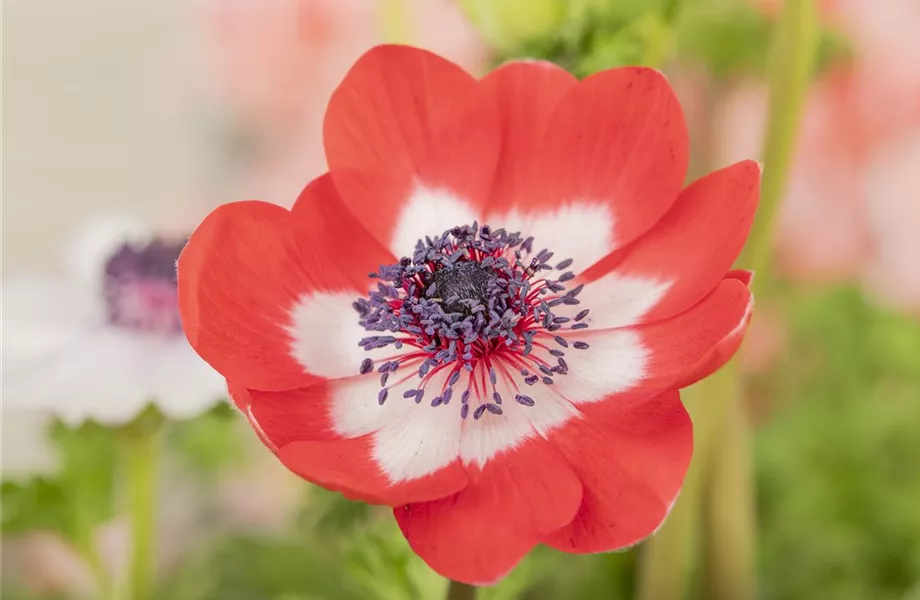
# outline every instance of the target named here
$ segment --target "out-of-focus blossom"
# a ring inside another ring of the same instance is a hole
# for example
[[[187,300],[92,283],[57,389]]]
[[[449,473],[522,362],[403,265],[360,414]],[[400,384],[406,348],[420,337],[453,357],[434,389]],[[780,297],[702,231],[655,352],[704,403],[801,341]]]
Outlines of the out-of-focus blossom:
[[[49,411],[72,425],[90,418],[105,424],[122,424],[132,419],[151,401],[169,417],[191,417],[214,405],[224,395],[223,382],[190,350],[181,333],[176,296],[175,262],[185,241],[183,236],[155,238],[139,224],[123,219],[100,219],[86,228],[66,251],[70,268],[66,274],[5,274],[3,282],[4,317],[2,374],[4,407]]]
[[[230,474],[220,483],[218,497],[219,508],[228,525],[246,527],[262,531],[269,530],[279,530],[290,522],[295,510],[303,499],[305,485],[296,479],[290,477],[290,473],[267,453],[254,457],[255,463],[242,470]]]
[[[26,591],[39,597],[63,594],[76,598],[91,598],[95,589],[92,575],[86,563],[63,538],[54,533],[36,531],[3,542],[3,557],[4,575]]]
[[[206,0],[201,10],[208,42],[205,49],[221,96],[260,135],[317,138],[316,145],[321,151],[319,137],[324,109],[334,88],[354,61],[368,48],[383,41],[386,3],[363,0]],[[471,70],[479,69],[485,56],[476,32],[452,0],[405,0],[402,4],[406,20],[405,33],[416,44],[440,53]]]
[[[326,169],[322,145],[322,129],[325,108],[334,89],[359,54],[383,40],[386,3],[363,0],[204,0],[202,11],[208,60],[216,87],[216,97],[239,120],[246,138],[257,146],[253,158],[236,171],[229,191],[234,198],[256,197],[289,206],[306,182],[321,174]],[[482,40],[453,0],[405,0],[401,4],[405,33],[415,44],[442,54],[474,73],[482,69],[486,56]]]
[[[872,235],[873,245],[863,277],[869,289],[892,306],[920,316],[920,124],[915,129],[877,149],[870,158],[863,183],[865,196],[869,199],[866,209],[867,225]]]
[[[78,553],[73,546],[56,533],[43,531],[35,531],[4,542],[4,570],[10,569],[6,574],[25,590],[40,597],[64,595],[69,598],[99,598],[97,583],[87,557]],[[92,537],[96,553],[106,576],[117,585],[122,585],[121,575],[125,573],[129,551],[130,535],[126,520],[118,519],[97,527]]]
[[[916,156],[915,139],[920,138],[920,70],[906,67],[920,62],[920,38],[912,33],[920,23],[920,5],[912,0],[839,0],[824,15],[852,36],[854,57],[845,64],[835,66],[813,85],[804,113],[787,190],[776,228],[776,250],[783,272],[807,281],[835,282],[862,279],[873,294],[900,308],[920,310],[919,273],[900,256],[916,256],[917,206]],[[717,161],[752,155],[762,143],[766,116],[766,89],[762,84],[748,83],[736,87],[718,108],[714,147]]]
[[[681,486],[691,453],[691,425],[677,390],[714,372],[736,352],[751,315],[750,273],[728,271],[746,239],[758,200],[760,168],[746,160],[707,175],[684,189],[689,143],[681,109],[665,77],[648,68],[607,70],[581,82],[557,66],[539,61],[511,62],[479,80],[436,55],[412,47],[375,47],[358,60],[332,96],[326,115],[324,146],[331,170],[305,187],[291,210],[256,200],[225,205],[212,212],[193,234],[178,263],[179,295],[185,331],[192,346],[230,382],[231,395],[264,443],[296,474],[347,496],[391,507],[411,547],[442,576],[470,583],[495,583],[539,542],[576,554],[626,547],[650,535],[667,515]]]

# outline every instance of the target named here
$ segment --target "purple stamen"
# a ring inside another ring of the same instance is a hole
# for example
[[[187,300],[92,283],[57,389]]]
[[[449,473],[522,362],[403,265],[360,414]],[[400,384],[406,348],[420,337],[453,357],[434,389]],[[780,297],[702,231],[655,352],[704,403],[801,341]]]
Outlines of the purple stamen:
[[[515,395],[515,399],[519,404],[530,407],[534,406],[535,404],[534,400],[530,397],[525,395]]]
[[[588,326],[578,322],[589,313],[584,309],[573,318],[553,313],[558,306],[578,304],[583,284],[567,291],[565,283],[574,279],[571,257],[550,265],[554,253],[547,248],[534,255],[533,239],[473,222],[471,226],[456,226],[438,236],[425,237],[417,242],[412,254],[391,265],[382,265],[373,276],[376,288],[353,304],[362,326],[370,333],[358,344],[367,351],[390,347],[399,350],[404,346],[412,347],[377,367],[382,388],[377,398],[381,405],[386,400],[388,375],[407,362],[415,366],[420,381],[418,389],[404,391],[403,396],[421,404],[427,386],[434,385],[436,394],[430,406],[447,406],[464,371],[470,373],[467,388],[461,392],[461,419],[469,415],[473,387],[480,404],[472,411],[476,421],[486,412],[501,416],[504,397],[497,390],[498,368],[508,369],[504,373],[518,372],[521,379],[507,375],[507,384],[515,391],[518,385],[553,384],[553,377],[568,372],[562,349],[546,349],[539,334],[547,332],[557,345],[567,349],[570,343],[562,336],[552,334],[564,326],[577,330]],[[535,404],[532,396],[511,393],[517,402],[528,407]],[[374,362],[369,358],[362,361],[358,372],[363,375],[374,370]],[[433,384],[433,378],[446,367],[444,384]],[[555,280],[540,274],[555,269],[563,273]],[[486,374],[491,385],[491,391],[478,389]],[[545,352],[558,360],[559,365],[549,366]],[[481,402],[485,394],[490,394],[489,402]]]
[[[555,267],[556,270],[563,270],[569,267],[573,263],[573,259],[569,258],[566,259],[558,263]]]

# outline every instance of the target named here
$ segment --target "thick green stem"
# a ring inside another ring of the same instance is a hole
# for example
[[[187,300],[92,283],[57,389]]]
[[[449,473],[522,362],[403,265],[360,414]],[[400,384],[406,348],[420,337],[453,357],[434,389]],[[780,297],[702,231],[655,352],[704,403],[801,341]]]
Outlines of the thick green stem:
[[[749,427],[744,402],[734,401],[729,406],[730,415],[724,426],[722,451],[713,454],[704,504],[704,562],[705,598],[713,600],[753,600],[756,596],[755,556],[756,518],[754,503],[754,488],[752,480]]]
[[[680,0],[664,0],[660,13],[648,15],[648,19],[639,21],[645,30],[645,47],[641,62],[642,65],[656,68],[660,67],[672,51],[674,40],[674,26],[678,16]]]
[[[410,36],[408,20],[408,13],[405,0],[381,0],[380,6],[383,38],[386,43],[401,44],[405,44],[409,43]]]
[[[696,538],[698,527],[698,520],[696,516],[699,510],[700,470],[695,462],[689,469],[679,499],[673,508],[664,527],[642,547],[638,567],[638,586],[637,597],[641,600],[678,599],[683,598],[692,563],[693,548],[690,542]]]
[[[154,561],[156,502],[156,475],[157,433],[155,428],[138,427],[126,432],[125,445],[127,460],[127,477],[129,508],[132,536],[132,550],[129,577],[129,600],[149,600],[152,596],[154,581],[153,573]]]
[[[814,0],[788,0],[778,22],[773,43],[770,77],[770,109],[763,155],[764,167],[760,204],[757,215],[746,246],[739,261],[745,268],[759,269],[765,267],[772,241],[772,226],[786,182],[806,93],[813,70],[819,36],[818,21]]]
[[[446,600],[475,600],[477,595],[477,591],[475,587],[461,582],[451,581],[447,592]]]
[[[717,438],[716,433],[722,428],[727,403],[732,400],[735,383],[734,367],[731,363],[722,370],[685,391],[682,397],[694,423],[695,451],[681,493],[665,524],[642,548],[638,578],[638,599],[643,600],[679,600],[686,595],[688,581],[699,549],[695,544],[700,532],[700,515],[703,493],[707,483],[707,476]]]
[[[728,415],[714,432],[720,444],[707,467],[706,489],[703,497],[705,526],[704,544],[706,597],[715,600],[752,600],[756,595],[755,561],[756,523],[748,425],[743,404],[737,397],[724,405]],[[764,149],[764,171],[759,211],[740,262],[741,266],[760,272],[754,288],[762,286],[772,241],[772,226],[786,184],[797,132],[814,63],[818,39],[818,21],[814,0],[788,0],[778,23],[774,40],[770,79],[770,111]]]

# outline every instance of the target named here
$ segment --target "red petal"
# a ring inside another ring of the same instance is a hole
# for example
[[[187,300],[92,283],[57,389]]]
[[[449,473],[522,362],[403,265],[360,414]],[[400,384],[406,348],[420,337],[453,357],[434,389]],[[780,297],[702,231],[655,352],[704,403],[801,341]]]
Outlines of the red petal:
[[[322,291],[366,291],[368,280],[366,274],[382,262],[392,263],[396,260],[381,247],[353,220],[349,221],[326,175],[309,184],[301,195],[294,213],[275,205],[254,201],[232,203],[217,208],[197,228],[178,260],[178,282],[179,304],[185,333],[195,350],[218,371],[239,386],[252,389],[277,390],[306,386],[320,379],[309,372],[292,356],[291,311],[306,293]]]
[[[555,378],[554,389],[579,407],[595,402],[609,395],[629,391],[657,392],[678,387],[701,369],[720,348],[729,349],[722,344],[740,329],[749,317],[752,300],[749,289],[736,279],[725,279],[712,293],[686,312],[670,319],[636,327],[605,330],[565,336],[570,346],[579,341],[589,344],[588,349],[567,351],[568,375]]]
[[[290,323],[288,311],[300,295],[319,284],[310,274],[311,258],[303,250],[288,211],[276,205],[252,201],[224,205],[212,212],[195,231],[178,260],[178,284],[179,304],[185,333],[195,350],[220,373],[243,387],[270,389],[281,389],[309,384],[318,378],[305,372],[287,351],[292,340],[286,328]]]
[[[431,568],[448,579],[479,585],[494,583],[507,574],[540,539],[570,522],[578,509],[582,495],[581,484],[570,467],[554,449],[541,438],[532,438],[514,449],[495,456],[481,469],[471,466],[469,486],[453,496],[436,501],[396,508],[394,514],[403,532],[414,551],[422,557]]]
[[[278,456],[294,472],[311,481],[368,501],[392,505],[440,498],[461,490],[468,478],[459,461],[461,424],[457,414],[435,409],[425,404],[416,404],[402,395],[405,390],[414,389],[417,380],[413,379],[392,386],[390,400],[383,405],[378,404],[379,378],[371,374],[330,381],[300,389],[281,392],[252,391],[249,409],[252,424],[279,450]],[[446,373],[432,377],[431,384],[436,387],[445,384]]]
[[[753,299],[747,286],[734,279],[724,279],[712,293],[686,312],[667,320],[635,328],[642,337],[644,344],[651,349],[652,354],[642,386],[648,388],[683,387],[694,373],[698,373],[704,364],[713,364],[714,357],[723,357],[731,348],[726,342],[737,338],[738,344],[751,314]]]
[[[233,403],[244,415],[250,423],[262,443],[274,453],[277,454],[278,450],[277,446],[262,429],[251,411],[252,399],[249,391],[227,380],[228,394]]]
[[[573,421],[551,433],[550,440],[569,462],[582,481],[584,492],[580,510],[570,525],[545,537],[544,543],[565,552],[590,553],[620,549],[634,544],[653,533],[662,523],[679,492],[692,454],[692,424],[675,390],[653,398],[625,395],[613,396],[600,403],[585,407],[586,419]]]
[[[742,282],[746,286],[750,287],[753,282],[754,278],[754,271],[737,269],[729,271],[726,275],[726,279],[727,278],[735,279]]]
[[[327,381],[309,387],[278,392],[249,391],[248,412],[251,424],[275,446],[279,448],[296,441],[332,441],[344,439],[334,431],[330,409],[330,387],[334,383]]]
[[[479,83],[479,93],[496,105],[500,120],[502,145],[487,211],[491,215],[505,214],[513,210],[526,211],[538,198],[539,160],[550,119],[561,98],[577,84],[577,78],[548,61],[510,61],[489,74]]]
[[[683,184],[688,164],[688,136],[681,108],[668,82],[659,72],[647,68],[627,67],[601,72],[583,80],[562,98],[551,120],[541,163],[541,195],[534,197],[533,207],[551,210],[572,201],[600,204],[609,208],[614,222],[614,238],[617,247],[622,247],[649,229],[675,201]]]
[[[323,175],[309,184],[300,195],[291,210],[301,235],[305,236],[304,243],[308,252],[319,252],[328,257],[328,263],[323,266],[325,270],[333,270],[345,277],[355,290],[365,291],[372,283],[367,274],[376,271],[380,265],[394,264],[397,260],[358,220],[343,203],[333,179],[337,182],[358,178],[357,173],[345,171],[340,173]]]
[[[759,197],[760,167],[755,161],[743,161],[703,177],[684,190],[673,206],[651,230],[630,246],[607,256],[585,272],[582,280],[604,286],[605,276],[610,278],[612,287],[621,277],[634,277],[671,284],[667,291],[641,319],[645,322],[660,320],[682,312],[705,296],[721,281],[742,249],[750,229]]]
[[[468,479],[465,471],[458,459],[440,470],[427,476],[401,482],[391,482],[372,459],[374,440],[372,434],[356,438],[337,441],[308,441],[294,442],[280,448],[278,455],[282,462],[292,471],[305,479],[332,490],[339,491],[351,498],[371,503],[396,506],[413,502],[422,502],[439,499],[453,494],[466,487]]]
[[[356,62],[332,96],[325,118],[324,137],[327,159],[336,182],[351,212],[386,244],[390,244],[401,215],[417,186],[447,191],[472,207],[480,207],[485,203],[499,148],[496,114],[473,108],[476,81],[459,67],[429,52],[405,46],[386,45],[373,48]],[[353,169],[361,173],[360,177],[340,178],[337,169]],[[417,235],[436,233],[424,230]],[[411,247],[399,251],[411,252]]]
[[[753,297],[751,297],[747,310],[736,327],[725,335],[710,352],[696,362],[694,366],[690,368],[685,376],[674,385],[679,388],[683,388],[693,384],[713,374],[728,362],[738,351],[742,343],[753,313]],[[748,271],[733,271],[727,276],[727,280],[751,281],[752,272]]]

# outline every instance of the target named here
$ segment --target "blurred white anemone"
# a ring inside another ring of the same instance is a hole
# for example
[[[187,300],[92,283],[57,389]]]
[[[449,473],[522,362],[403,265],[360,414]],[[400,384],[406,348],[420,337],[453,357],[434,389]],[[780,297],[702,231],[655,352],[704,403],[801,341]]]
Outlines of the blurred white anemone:
[[[3,273],[2,385],[4,411],[23,409],[50,411],[72,426],[91,419],[108,426],[129,422],[151,403],[166,415],[178,419],[193,417],[211,408],[225,396],[225,383],[191,348],[179,326],[175,287],[175,260],[185,238],[156,238],[140,224],[123,218],[104,218],[90,223],[65,249],[68,268],[64,274]]]

